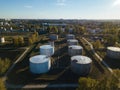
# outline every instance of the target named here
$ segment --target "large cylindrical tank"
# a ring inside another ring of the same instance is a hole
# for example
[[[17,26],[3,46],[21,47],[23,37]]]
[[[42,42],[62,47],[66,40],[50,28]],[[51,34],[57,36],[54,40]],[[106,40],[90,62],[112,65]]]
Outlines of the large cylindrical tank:
[[[54,40],[58,40],[58,35],[54,34],[51,34],[49,37],[50,39],[54,41]]]
[[[73,72],[82,76],[88,75],[90,71],[91,67],[92,60],[88,57],[84,56],[77,55],[72,57],[71,58],[71,69]]]
[[[72,45],[78,45],[78,40],[74,39],[71,39],[67,40],[67,42],[69,46]]]
[[[75,35],[71,34],[67,34],[66,37],[67,41],[69,39],[75,39]]]
[[[5,38],[3,37],[1,37],[1,43],[5,43]]]
[[[118,47],[107,47],[107,56],[113,59],[120,59],[120,48]]]
[[[52,56],[54,53],[54,47],[50,45],[42,45],[44,46],[40,46],[40,54],[43,55]]]
[[[76,45],[72,45],[68,47],[68,53],[70,56],[81,55],[82,55],[83,48],[80,46]]]
[[[38,56],[34,56],[29,59],[30,63],[30,71],[35,74],[40,74],[45,73],[49,71],[51,66],[50,58],[45,55],[36,55]]]

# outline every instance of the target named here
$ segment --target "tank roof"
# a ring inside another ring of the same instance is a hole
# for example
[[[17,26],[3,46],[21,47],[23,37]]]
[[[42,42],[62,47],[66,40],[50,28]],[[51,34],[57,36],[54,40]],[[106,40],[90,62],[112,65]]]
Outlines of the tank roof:
[[[69,48],[76,49],[83,49],[83,47],[76,45],[72,45],[70,46],[69,47]]]
[[[43,49],[49,49],[54,47],[50,45],[43,45],[39,47]]]
[[[45,55],[37,55],[35,56],[34,56],[30,58],[30,62],[35,63],[42,63],[48,61],[48,57]]]
[[[67,34],[67,36],[76,36],[73,34]]]
[[[116,51],[120,52],[120,48],[118,47],[107,47],[107,49],[112,51]]]
[[[74,39],[70,39],[66,41],[74,42],[78,42],[78,40]]]
[[[76,63],[81,64],[88,64],[92,62],[92,61],[89,57],[78,55],[71,57],[71,61],[76,61]]]
[[[57,34],[49,34],[52,35],[59,36]]]

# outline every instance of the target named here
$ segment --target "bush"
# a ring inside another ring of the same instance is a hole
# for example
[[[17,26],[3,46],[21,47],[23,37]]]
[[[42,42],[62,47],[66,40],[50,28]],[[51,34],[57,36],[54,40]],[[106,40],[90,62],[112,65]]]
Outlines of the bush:
[[[6,90],[3,80],[0,78],[0,90]]]
[[[114,76],[110,75],[106,77],[105,77],[101,80],[97,80],[89,78],[80,78],[79,81],[79,88],[78,86],[77,90],[119,90],[118,87],[118,82],[119,82]]]
[[[10,60],[6,58],[5,59],[1,59],[0,57],[0,75],[3,75],[8,69],[10,65]]]
[[[88,78],[80,78],[79,82],[79,86],[77,90],[96,90],[96,87],[98,83],[99,82],[94,79]]]

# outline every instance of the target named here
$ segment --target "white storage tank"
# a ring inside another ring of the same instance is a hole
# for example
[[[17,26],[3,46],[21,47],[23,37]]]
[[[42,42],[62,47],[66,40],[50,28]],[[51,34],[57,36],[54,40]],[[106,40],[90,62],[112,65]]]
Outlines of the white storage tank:
[[[38,56],[34,56],[29,59],[30,63],[30,71],[35,74],[40,74],[45,73],[49,71],[51,66],[50,58],[45,55],[36,55]]]
[[[5,38],[3,37],[1,37],[1,43],[5,43]]]
[[[78,45],[78,40],[74,39],[71,39],[67,40],[67,42],[69,46],[72,45]]]
[[[120,59],[120,48],[118,47],[107,47],[107,56],[113,59]]]
[[[76,45],[72,45],[68,47],[68,53],[70,56],[81,55],[82,55],[83,48],[80,46]]]
[[[49,45],[53,46],[54,48],[54,41],[49,41],[48,44]]]
[[[72,57],[71,58],[71,69],[73,72],[82,76],[88,75],[90,71],[91,67],[92,60],[88,57],[79,55],[77,55]]]
[[[54,41],[54,40],[58,40],[58,35],[54,34],[51,34],[49,37],[50,39]]]
[[[54,53],[54,47],[50,45],[42,45],[44,46],[40,46],[40,54],[43,55],[52,56]]]
[[[75,39],[75,35],[71,34],[67,34],[66,37],[66,39]]]
[[[62,27],[61,30],[61,32],[65,32],[65,28]]]

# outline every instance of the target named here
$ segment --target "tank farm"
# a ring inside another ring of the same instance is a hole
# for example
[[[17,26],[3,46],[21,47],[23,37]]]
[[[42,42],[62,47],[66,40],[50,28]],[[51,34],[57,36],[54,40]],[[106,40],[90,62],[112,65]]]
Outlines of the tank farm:
[[[52,34],[48,34],[46,35],[41,35],[41,39],[35,47],[28,55],[28,56],[16,65],[14,70],[10,73],[10,80],[8,77],[8,82],[18,84],[67,84],[78,83],[78,79],[81,77],[90,77],[99,78],[103,72],[102,68],[98,68],[98,66],[94,60],[88,55],[84,49],[84,48],[80,41],[80,37],[73,34],[65,34],[63,38],[63,35]],[[16,71],[18,72],[15,72]],[[15,74],[12,74],[13,73]]]

